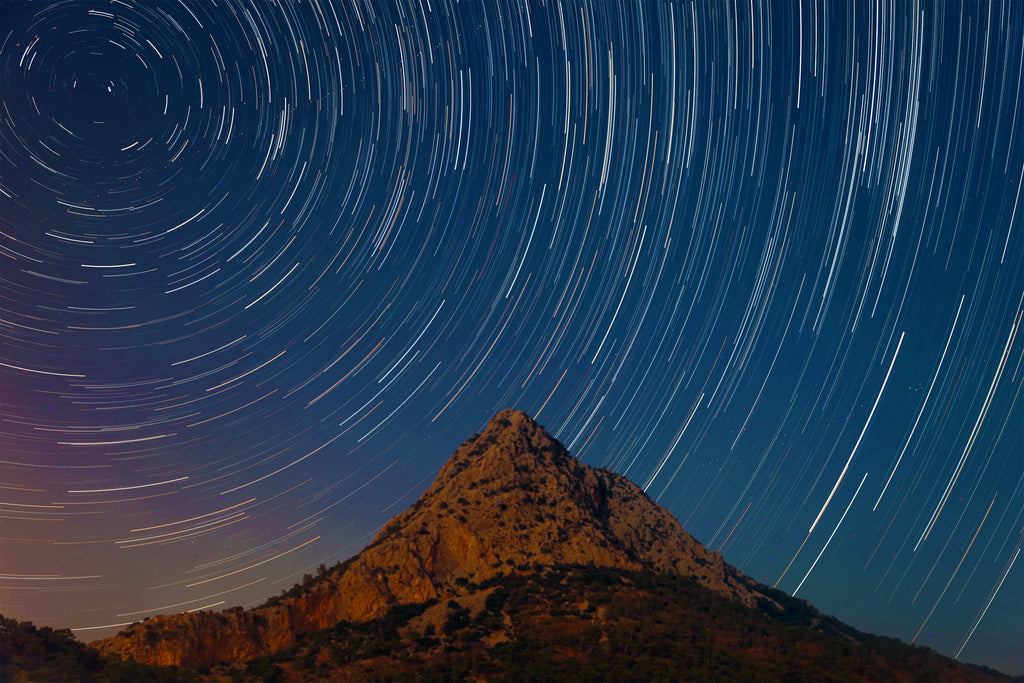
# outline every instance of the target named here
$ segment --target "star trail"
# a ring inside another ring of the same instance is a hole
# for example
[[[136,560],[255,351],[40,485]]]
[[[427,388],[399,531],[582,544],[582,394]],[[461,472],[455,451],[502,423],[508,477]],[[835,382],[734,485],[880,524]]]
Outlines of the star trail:
[[[255,604],[366,545],[383,522],[412,503],[454,449],[503,407],[529,411],[583,461],[624,473],[672,511],[697,538],[742,570],[852,624],[1017,674],[1024,672],[1024,330],[1024,6],[1017,2],[583,2],[404,0],[37,1],[4,2],[0,24],[0,89],[0,280],[0,601],[5,615],[64,628],[90,641],[152,614]]]

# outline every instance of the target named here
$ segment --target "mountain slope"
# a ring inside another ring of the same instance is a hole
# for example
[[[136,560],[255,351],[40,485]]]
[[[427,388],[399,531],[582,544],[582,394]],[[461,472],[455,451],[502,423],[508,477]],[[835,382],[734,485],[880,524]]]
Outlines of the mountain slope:
[[[359,623],[345,622],[304,637],[287,651],[248,662],[244,667],[215,667],[209,674],[211,680],[241,682],[275,680],[289,683],[363,681],[658,681],[802,681],[831,682],[874,681],[888,683],[927,681],[960,682],[1009,681],[997,672],[957,662],[923,648],[860,632],[817,612],[808,603],[771,591],[777,602],[762,602],[763,610],[749,608],[681,575],[579,565],[557,565],[526,573],[496,577],[482,584],[468,584],[457,600],[396,606],[380,619]]]

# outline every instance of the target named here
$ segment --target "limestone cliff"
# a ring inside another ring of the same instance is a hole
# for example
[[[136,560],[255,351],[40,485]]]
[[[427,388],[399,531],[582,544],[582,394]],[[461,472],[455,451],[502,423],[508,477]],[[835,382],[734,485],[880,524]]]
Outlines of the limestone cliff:
[[[433,484],[410,509],[391,520],[370,545],[349,562],[322,577],[299,596],[249,611],[207,612],[157,616],[94,645],[144,663],[204,667],[220,662],[238,663],[288,647],[302,634],[332,626],[341,620],[364,621],[382,616],[394,605],[458,596],[468,582],[478,583],[497,575],[530,571],[537,565],[585,564],[626,569],[653,569],[691,576],[722,595],[752,606],[757,598],[756,584],[695,541],[666,510],[655,503],[630,481],[610,471],[590,468],[573,459],[562,445],[524,413],[507,409],[494,417],[483,432],[467,440],[442,468]]]

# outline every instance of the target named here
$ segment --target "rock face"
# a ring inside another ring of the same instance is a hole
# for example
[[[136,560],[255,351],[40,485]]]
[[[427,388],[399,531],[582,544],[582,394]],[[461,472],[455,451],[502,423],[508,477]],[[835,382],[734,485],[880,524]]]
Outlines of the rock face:
[[[206,612],[157,616],[93,645],[143,663],[200,667],[226,662],[235,664],[288,647],[301,635],[346,621],[365,621],[383,616],[392,606],[458,596],[467,582],[479,583],[497,575],[532,571],[536,565],[583,564],[634,570],[645,568],[690,576],[724,596],[752,607],[759,596],[757,583],[725,563],[720,554],[705,549],[686,532],[674,517],[629,480],[608,470],[590,468],[573,459],[561,444],[522,411],[506,410],[493,417],[483,432],[467,440],[441,469],[433,484],[410,509],[392,519],[368,547],[346,564],[320,578],[301,595],[250,611]]]

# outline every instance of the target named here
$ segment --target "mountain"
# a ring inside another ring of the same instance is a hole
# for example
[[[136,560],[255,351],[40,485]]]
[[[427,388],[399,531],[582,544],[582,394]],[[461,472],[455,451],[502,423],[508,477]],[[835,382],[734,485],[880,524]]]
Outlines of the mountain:
[[[99,648],[147,664],[204,667],[219,662],[238,663],[291,646],[299,636],[345,621],[359,622],[379,618],[394,606],[459,595],[465,582],[481,582],[499,574],[529,571],[534,565],[581,564],[636,570],[647,568],[693,576],[709,588],[752,607],[757,601],[756,583],[723,562],[721,555],[707,550],[686,533],[672,515],[651,501],[634,483],[610,471],[590,468],[573,459],[562,445],[524,413],[507,409],[494,417],[483,432],[468,439],[443,466],[433,484],[410,509],[390,520],[371,544],[348,563],[323,574],[300,595],[273,600],[251,611],[207,612],[155,616],[95,645]]]
[[[673,516],[622,475],[580,464],[552,437],[523,412],[505,410],[459,448],[416,503],[384,526],[371,545],[351,559],[252,609],[155,616],[93,645],[102,653],[150,665],[171,665],[199,671],[232,671],[244,680],[241,667],[279,667],[296,680],[306,680],[310,666],[331,680],[422,677],[428,669],[447,679],[459,676],[466,661],[506,661],[506,674],[527,659],[555,655],[544,650],[560,633],[584,634],[562,649],[559,661],[595,661],[591,654],[605,652],[603,661],[644,662],[636,634],[663,642],[661,669],[689,653],[702,653],[704,673],[712,676],[709,662],[732,661],[743,646],[752,651],[722,672],[751,672],[764,661],[776,661],[776,671],[804,673],[828,651],[837,662],[845,647],[858,664],[893,674],[900,668],[881,664],[891,641],[869,637],[817,612],[812,606],[755,582],[694,540]],[[943,680],[1000,680],[983,671],[901,644],[910,660],[934,658]],[[699,631],[703,644],[694,651],[688,638]],[[624,672],[606,671],[597,678],[617,677]],[[863,680],[914,679],[891,675]]]

